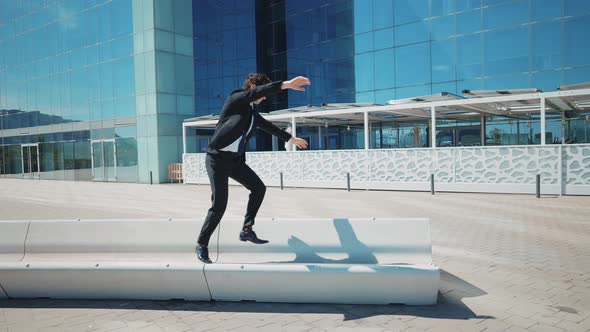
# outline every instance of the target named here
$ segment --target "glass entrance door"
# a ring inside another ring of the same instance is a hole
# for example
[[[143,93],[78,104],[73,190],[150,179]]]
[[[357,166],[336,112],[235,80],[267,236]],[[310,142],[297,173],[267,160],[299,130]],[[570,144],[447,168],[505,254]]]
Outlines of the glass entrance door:
[[[116,150],[115,139],[109,140],[91,141],[91,149],[93,181],[114,182],[117,182],[117,171]]]
[[[21,145],[22,153],[22,160],[23,178],[39,178],[40,173],[39,172],[39,159],[38,144],[25,144]]]

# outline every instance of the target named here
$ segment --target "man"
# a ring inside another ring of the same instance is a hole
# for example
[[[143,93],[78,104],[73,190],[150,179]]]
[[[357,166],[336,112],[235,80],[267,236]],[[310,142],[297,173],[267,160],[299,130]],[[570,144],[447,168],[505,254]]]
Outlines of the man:
[[[266,186],[254,172],[245,162],[245,151],[248,141],[254,132],[255,127],[265,131],[301,148],[307,148],[307,141],[297,138],[282,130],[263,118],[259,113],[254,110],[253,104],[258,104],[266,99],[266,96],[288,89],[300,91],[305,91],[303,86],[310,85],[309,79],[299,76],[287,81],[279,81],[273,82],[264,74],[249,74],[244,81],[243,88],[232,92],[224,104],[217,126],[209,144],[205,149],[207,153],[206,160],[206,167],[212,190],[212,206],[209,210],[199,235],[197,248],[198,258],[205,263],[212,263],[209,258],[208,247],[210,237],[218,225],[226,209],[228,197],[228,178],[232,178],[247,188],[250,192],[243,228],[239,235],[239,240],[261,245],[269,241],[259,239],[252,228],[258,211],[265,195]]]

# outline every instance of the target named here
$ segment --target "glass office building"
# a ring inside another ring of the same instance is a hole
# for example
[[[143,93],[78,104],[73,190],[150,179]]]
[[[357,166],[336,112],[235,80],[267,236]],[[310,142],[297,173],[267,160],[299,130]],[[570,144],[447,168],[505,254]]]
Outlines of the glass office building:
[[[539,89],[543,91],[553,91],[559,86],[590,81],[590,50],[584,39],[590,32],[590,2],[582,0],[369,0],[267,1],[206,1],[194,7],[195,39],[196,116],[217,114],[227,94],[241,83],[241,78],[252,70],[255,61],[257,70],[267,73],[275,80],[301,75],[312,78],[312,85],[305,94],[290,91],[265,101],[262,111],[338,103],[356,103],[383,104],[390,100],[429,95],[444,92],[461,95],[463,90]],[[481,145],[482,120],[486,145],[540,144],[540,123],[538,114],[532,113],[514,117],[477,117],[458,120],[437,120],[437,146]],[[371,148],[428,147],[428,121],[394,122],[371,128]],[[298,135],[309,140],[311,149],[353,149],[362,147],[363,128],[352,126],[330,126],[325,128],[298,128]],[[574,143],[589,142],[590,116],[577,112],[566,112],[564,138],[561,134],[562,120],[560,114],[548,114],[547,119],[547,143]],[[259,150],[282,149],[281,144],[272,144],[266,135],[257,135],[258,142],[250,148]],[[194,151],[201,151],[207,143],[208,131],[201,131],[197,137],[198,145]]]
[[[180,160],[182,119],[195,115],[194,98],[192,4],[190,0],[161,1],[127,0],[53,0],[0,1],[0,132],[0,175],[9,177],[132,182],[167,181],[167,165]]]
[[[0,2],[0,172],[1,176],[75,180],[142,182],[166,182],[168,164],[181,161],[182,145],[181,122],[187,118],[218,113],[228,93],[241,86],[244,75],[256,71],[268,73],[275,80],[304,74],[313,80],[306,94],[291,91],[271,97],[260,108],[261,112],[304,106],[338,103],[383,104],[390,100],[447,92],[461,95],[463,90],[498,90],[536,88],[551,92],[559,86],[590,81],[590,47],[586,41],[590,31],[590,0],[165,0],[28,0]],[[481,121],[485,121],[486,144],[539,144],[540,123],[536,113],[516,118],[489,117],[437,121],[437,146],[480,145]],[[385,123],[371,130],[371,148],[427,147],[427,121]],[[297,135],[310,140],[312,149],[358,149],[362,128],[332,126],[324,129],[301,128]],[[548,143],[590,142],[590,114],[565,114],[566,137],[561,137],[561,116],[547,116]],[[210,132],[196,130],[189,139],[189,152],[202,151]],[[273,150],[273,141],[264,134],[251,142],[250,149]]]

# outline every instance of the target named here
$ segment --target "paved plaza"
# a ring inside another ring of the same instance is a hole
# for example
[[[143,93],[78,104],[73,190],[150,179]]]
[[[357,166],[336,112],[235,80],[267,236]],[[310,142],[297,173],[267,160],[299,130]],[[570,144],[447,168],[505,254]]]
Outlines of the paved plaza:
[[[431,221],[434,263],[441,268],[441,281],[438,302],[435,306],[290,304],[216,302],[91,300],[0,300],[0,331],[260,331],[537,331],[541,332],[590,331],[590,197],[544,196],[539,199],[532,195],[442,193],[367,191],[269,188],[259,216],[272,217],[429,217]],[[155,218],[194,218],[203,221],[210,202],[209,186],[171,184],[157,185],[0,179],[0,219]],[[248,192],[240,187],[230,187],[230,202],[225,216],[241,217],[245,211]]]

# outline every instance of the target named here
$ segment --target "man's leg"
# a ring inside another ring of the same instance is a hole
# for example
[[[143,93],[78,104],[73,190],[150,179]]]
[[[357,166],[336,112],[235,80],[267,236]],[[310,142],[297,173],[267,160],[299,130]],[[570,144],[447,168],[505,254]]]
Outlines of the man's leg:
[[[245,162],[242,162],[232,170],[231,178],[240,183],[250,191],[249,199],[246,213],[244,221],[244,226],[253,226],[255,222],[255,218],[262,203],[266,192],[266,186],[258,176]]]
[[[208,246],[210,237],[218,225],[225,211],[228,200],[228,174],[227,169],[230,168],[226,164],[228,161],[219,156],[213,157],[207,154],[206,161],[206,167],[211,186],[212,196],[211,194],[212,206],[209,210],[199,236],[198,240],[198,244],[202,246]]]
[[[264,184],[252,169],[244,162],[240,162],[232,171],[231,177],[238,182],[246,187],[250,192],[243,228],[240,234],[240,240],[245,241],[250,241],[257,244],[269,243],[265,240],[258,239],[255,232],[251,230],[253,225],[254,225],[256,216],[264,198],[266,190],[266,186]]]

